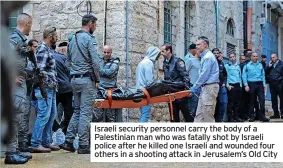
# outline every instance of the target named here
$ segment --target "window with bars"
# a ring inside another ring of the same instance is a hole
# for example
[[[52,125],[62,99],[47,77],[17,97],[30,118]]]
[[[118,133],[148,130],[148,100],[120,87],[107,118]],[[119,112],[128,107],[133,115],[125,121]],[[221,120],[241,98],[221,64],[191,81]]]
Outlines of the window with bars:
[[[189,1],[185,1],[185,42],[184,40],[185,44],[185,55],[188,51],[188,48],[190,44],[189,44],[190,42],[189,36],[190,37],[189,27],[190,11],[190,3]]]
[[[226,52],[227,55],[225,56],[229,57],[229,55],[233,53],[234,55],[236,53],[235,46],[235,45],[228,43],[227,44],[227,50],[226,48],[227,54]]]
[[[164,1],[164,43],[167,43],[172,45],[172,6],[170,1]]]
[[[15,11],[10,15],[9,20],[9,31],[12,32],[16,29],[17,25],[17,16],[24,11],[22,10],[24,9],[20,9],[16,11]]]
[[[229,19],[227,23],[227,30],[226,34],[233,36],[234,36],[234,29],[232,28],[234,28],[233,24],[234,26],[233,21],[232,19]]]

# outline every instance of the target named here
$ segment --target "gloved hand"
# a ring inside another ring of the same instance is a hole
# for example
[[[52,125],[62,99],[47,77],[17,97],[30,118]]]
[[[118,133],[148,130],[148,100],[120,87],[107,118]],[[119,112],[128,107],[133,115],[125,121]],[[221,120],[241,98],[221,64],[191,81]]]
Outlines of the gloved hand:
[[[202,88],[197,88],[197,89],[193,87],[190,89],[191,93],[192,94],[194,94],[198,96],[200,95],[201,89]],[[192,95],[191,95],[191,96],[192,96]]]

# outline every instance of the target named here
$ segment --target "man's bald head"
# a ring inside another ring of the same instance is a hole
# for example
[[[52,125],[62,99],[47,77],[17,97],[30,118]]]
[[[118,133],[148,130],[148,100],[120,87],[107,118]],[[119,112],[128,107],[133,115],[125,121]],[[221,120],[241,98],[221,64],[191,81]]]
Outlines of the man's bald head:
[[[28,36],[30,31],[31,31],[32,21],[32,17],[29,15],[25,13],[22,13],[18,15],[17,20],[17,29],[21,31],[24,34]]]
[[[105,59],[109,59],[111,57],[112,53],[112,49],[109,45],[105,45],[103,48],[104,56]]]
[[[110,50],[112,53],[112,47],[108,46],[110,45],[106,45],[102,48],[105,50]]]
[[[278,61],[278,57],[277,54],[273,53],[271,56],[271,60],[274,64],[275,63]]]

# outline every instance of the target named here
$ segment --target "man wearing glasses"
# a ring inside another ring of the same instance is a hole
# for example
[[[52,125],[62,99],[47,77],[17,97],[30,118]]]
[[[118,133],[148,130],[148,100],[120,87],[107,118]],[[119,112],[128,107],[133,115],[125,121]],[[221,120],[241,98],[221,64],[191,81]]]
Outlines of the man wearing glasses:
[[[73,142],[78,132],[79,141],[78,154],[90,154],[90,141],[89,143],[90,135],[90,124],[92,116],[92,111],[93,109],[92,104],[94,99],[97,92],[96,86],[99,82],[99,70],[100,72],[99,64],[100,60],[96,49],[96,45],[97,45],[95,37],[92,35],[96,28],[96,24],[97,18],[90,14],[85,14],[82,19],[82,27],[80,31],[76,32],[69,43],[67,51],[68,62],[70,63],[70,67],[71,83],[73,89],[74,101],[74,113],[69,124],[66,135],[65,143],[60,147],[66,150],[71,152],[75,152],[75,148],[73,146]]]
[[[47,98],[44,97],[39,87],[37,86],[34,87],[35,96],[38,102],[37,116],[32,134],[31,143],[31,152],[38,153],[44,153],[59,150],[60,148],[56,146],[52,146],[50,141],[53,123],[56,115],[56,93],[58,89],[58,83],[56,77],[55,64],[55,60],[53,54],[54,54],[51,47],[57,42],[57,35],[56,28],[52,27],[47,27],[43,32],[43,42],[37,47],[36,52],[37,66],[42,74],[44,75],[44,88],[47,93]]]
[[[266,86],[265,76],[265,72],[263,67],[261,63],[258,60],[258,54],[254,51],[251,55],[251,61],[244,66],[243,71],[242,77],[245,90],[249,95],[249,118],[250,123],[255,121],[254,109],[255,103],[255,101],[258,97],[260,106],[260,111],[256,112],[258,113],[259,120],[263,122],[267,122],[270,120],[269,119],[265,117],[265,99],[264,90]]]

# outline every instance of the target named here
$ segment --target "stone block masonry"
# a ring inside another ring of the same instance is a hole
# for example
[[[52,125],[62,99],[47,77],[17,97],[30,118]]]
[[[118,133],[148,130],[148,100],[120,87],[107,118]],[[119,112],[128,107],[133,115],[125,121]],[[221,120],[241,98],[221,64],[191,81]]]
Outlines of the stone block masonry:
[[[107,1],[106,20],[106,24],[104,18],[104,1],[90,1],[92,5],[92,11],[98,19],[97,24],[97,29],[94,35],[97,40],[98,53],[102,55],[102,50],[104,39],[104,30],[106,35],[105,43],[113,47],[113,55],[119,57],[121,61],[118,77],[118,86],[126,87],[126,73],[129,73],[129,87],[135,87],[135,75],[136,67],[140,61],[144,58],[148,47],[153,46],[160,47],[164,42],[164,1],[129,1],[129,33],[129,54],[128,70],[126,70],[126,5],[125,1]],[[198,36],[207,36],[210,41],[210,49],[216,47],[216,21],[214,4],[210,1],[189,1],[189,22],[187,26],[184,22],[185,2],[172,1],[172,36],[175,54],[182,59],[185,53],[184,42],[185,33],[184,28],[188,27],[190,43],[195,43]],[[66,41],[69,35],[74,33],[81,28],[81,17],[77,12],[77,6],[83,1],[31,1],[24,7],[24,11],[32,15],[33,21],[32,32],[29,38],[34,38],[40,41],[42,40],[42,32],[48,26],[55,26],[58,30],[59,42]],[[231,43],[235,45],[237,54],[243,51],[243,10],[242,2],[230,1],[220,1],[220,20],[219,47],[226,57],[226,48],[227,42]],[[155,104],[151,114],[151,121],[158,121],[162,122],[170,120],[168,105],[167,103]],[[226,35],[227,27],[227,22],[230,17],[234,22],[234,37]],[[157,62],[155,74],[157,79],[163,79],[162,62],[162,58]],[[137,121],[140,115],[139,109],[130,109],[130,121]],[[86,14],[87,7],[84,1],[79,7],[79,13],[82,15]],[[254,37],[258,39],[259,29],[253,24]],[[254,45],[260,46],[260,40],[255,40]]]

